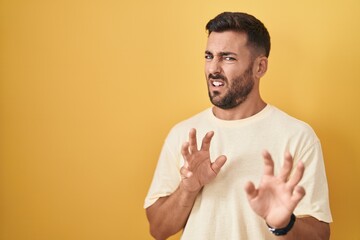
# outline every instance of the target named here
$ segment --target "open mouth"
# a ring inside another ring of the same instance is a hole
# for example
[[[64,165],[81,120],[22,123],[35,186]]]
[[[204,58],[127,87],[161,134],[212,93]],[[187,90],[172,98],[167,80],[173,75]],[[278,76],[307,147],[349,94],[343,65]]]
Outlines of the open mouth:
[[[217,87],[225,86],[224,85],[224,83],[220,81],[211,81],[212,86]]]

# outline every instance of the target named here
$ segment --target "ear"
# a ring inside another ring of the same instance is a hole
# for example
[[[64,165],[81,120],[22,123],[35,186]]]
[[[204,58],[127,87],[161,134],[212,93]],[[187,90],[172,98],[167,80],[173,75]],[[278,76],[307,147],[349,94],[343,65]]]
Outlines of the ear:
[[[268,62],[268,58],[265,56],[260,56],[255,59],[253,73],[255,77],[259,79],[264,76],[267,70]]]

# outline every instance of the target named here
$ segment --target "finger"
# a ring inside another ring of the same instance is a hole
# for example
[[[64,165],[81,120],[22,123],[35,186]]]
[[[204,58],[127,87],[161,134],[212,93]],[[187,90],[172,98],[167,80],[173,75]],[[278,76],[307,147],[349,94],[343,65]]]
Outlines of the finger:
[[[182,167],[180,170],[181,178],[184,179],[191,177],[193,173],[185,167]]]
[[[249,201],[255,198],[258,194],[258,190],[257,190],[252,182],[247,182],[244,189],[247,194],[248,199]]]
[[[303,187],[299,186],[296,186],[295,190],[294,188],[293,194],[291,198],[292,201],[297,204],[298,203],[299,203],[301,199],[305,196],[306,193]]]
[[[184,142],[181,148],[181,153],[184,159],[184,166],[187,167],[188,167],[188,159],[190,158],[189,147],[189,142],[185,142],[185,144]]]
[[[279,178],[284,181],[286,182],[288,179],[290,175],[293,165],[293,159],[290,153],[289,152],[285,152],[284,159],[284,163],[282,168],[279,174]]]
[[[213,171],[217,174],[225,163],[227,159],[226,156],[222,155],[220,156],[216,159],[214,163],[212,163],[211,167]]]
[[[214,134],[214,133],[215,132],[211,131],[207,133],[204,137],[202,141],[201,150],[208,151],[209,151],[210,145],[211,140]]]
[[[269,152],[265,150],[264,152],[263,150],[264,166],[264,175],[272,175],[273,177],[274,173],[274,163],[271,156]]]
[[[292,177],[291,177],[287,183],[287,184],[290,189],[294,189],[297,184],[299,183],[303,176],[304,170],[305,169],[304,165],[300,160],[299,163],[297,165],[295,172]]]
[[[198,151],[197,144],[196,133],[196,129],[192,128],[189,133],[189,142],[190,146],[189,144],[190,153],[194,153],[194,152]]]

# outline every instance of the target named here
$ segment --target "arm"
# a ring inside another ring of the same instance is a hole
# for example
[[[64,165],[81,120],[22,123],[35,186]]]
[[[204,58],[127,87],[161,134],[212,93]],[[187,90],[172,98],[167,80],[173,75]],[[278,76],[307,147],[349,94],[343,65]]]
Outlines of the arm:
[[[194,203],[198,192],[189,192],[184,188],[182,183],[180,183],[179,187],[174,193],[169,196],[158,199],[153,205],[146,209],[147,218],[150,224],[150,232],[153,237],[158,240],[165,239],[181,230],[185,225]]]
[[[302,162],[299,162],[293,175],[294,176],[289,177],[293,166],[293,161],[292,157],[289,153],[285,153],[285,159],[284,164],[278,176],[274,176],[274,163],[268,151],[263,153],[265,167],[264,170],[264,175],[258,188],[255,188],[254,184],[250,182],[244,187],[247,194],[250,205],[255,212],[265,220],[267,224],[277,229],[284,228],[289,222],[291,215],[298,204],[305,194],[305,190],[301,187],[298,184],[302,178],[304,171],[304,166]],[[302,218],[297,218],[293,227],[285,236],[279,236],[279,239],[285,240],[300,239],[329,239],[330,233],[329,225],[312,217],[306,217]]]
[[[320,240],[328,240],[330,237],[330,228],[328,223],[322,222],[312,217],[304,217],[302,218],[297,218],[295,223],[292,229],[284,236],[279,237],[279,240],[290,240],[294,239],[299,240],[305,240],[309,239]]]
[[[184,143],[181,150],[184,160],[184,165],[180,170],[181,177],[182,179],[176,191],[169,196],[158,199],[154,204],[146,209],[147,216],[150,224],[150,231],[153,237],[159,240],[164,239],[174,234],[184,228],[196,198],[204,185],[205,185],[215,178],[217,174],[226,161],[226,156],[219,156],[213,163],[210,160],[209,148],[211,140],[214,134],[213,132],[208,132],[203,139],[200,150],[198,150],[196,139],[196,133],[195,129],[192,129],[189,134],[189,142]]]

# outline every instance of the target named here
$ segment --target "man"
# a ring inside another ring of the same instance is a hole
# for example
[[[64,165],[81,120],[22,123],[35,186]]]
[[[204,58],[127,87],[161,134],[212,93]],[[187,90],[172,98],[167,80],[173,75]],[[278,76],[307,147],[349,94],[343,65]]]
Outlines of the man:
[[[205,240],[243,239],[249,240],[272,239],[329,239],[330,232],[329,224],[332,220],[328,200],[328,189],[320,143],[310,126],[289,116],[275,107],[265,103],[259,94],[259,80],[266,73],[270,48],[270,37],[266,28],[257,18],[244,13],[233,13],[225,12],[210,20],[206,27],[209,35],[205,55],[205,70],[209,95],[213,107],[206,110],[176,125],[170,132],[164,144],[149,192],[145,202],[145,206],[151,233],[157,239],[165,239],[183,229],[182,239]]]

